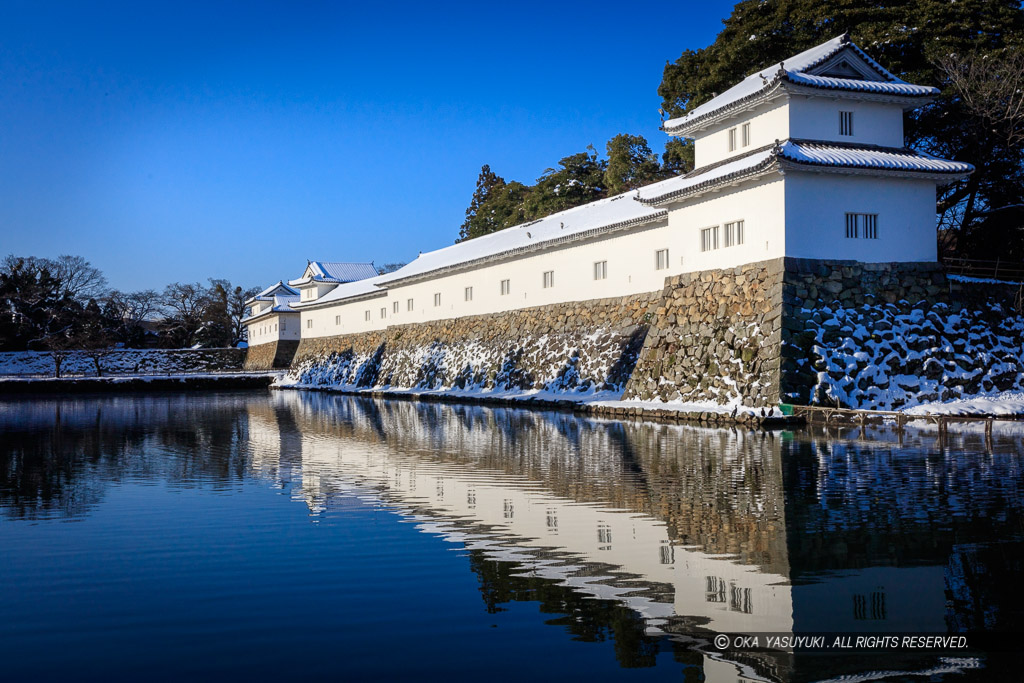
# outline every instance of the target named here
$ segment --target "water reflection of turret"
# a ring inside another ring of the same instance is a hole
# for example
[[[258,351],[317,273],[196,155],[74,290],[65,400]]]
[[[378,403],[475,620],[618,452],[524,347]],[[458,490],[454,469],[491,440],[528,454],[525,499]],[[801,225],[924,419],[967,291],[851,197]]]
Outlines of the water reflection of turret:
[[[583,419],[567,414],[373,400],[316,394],[278,398],[292,408],[304,437],[303,468],[315,472],[319,494],[356,485],[374,488],[434,521],[424,527],[484,553],[496,553],[495,547],[462,540],[468,534],[502,538],[504,556],[542,577],[628,606],[651,627],[667,632],[718,631],[945,631],[949,622],[970,620],[979,591],[966,584],[964,567],[989,565],[993,558],[956,545],[994,524],[1011,536],[1021,529],[1022,474],[1013,455],[1019,434],[982,458],[972,450],[972,433],[959,434],[966,451],[939,451],[927,429],[898,434],[881,429],[861,439],[856,433],[769,434]],[[863,657],[823,662],[819,656],[740,657],[757,675],[777,680],[799,680],[863,670]],[[900,669],[927,668],[930,656],[896,661]],[[960,597],[959,617],[950,617],[945,595],[951,590]],[[708,673],[721,665],[709,659],[702,664]],[[525,594],[505,585],[506,595]]]
[[[790,631],[792,611],[784,574],[771,571],[786,564],[782,521],[778,518],[781,469],[772,440],[747,439],[743,433],[672,428],[652,433],[649,426],[581,420],[565,414],[379,402],[333,396],[287,394],[279,400],[292,406],[302,433],[303,493],[311,507],[323,505],[333,492],[352,489],[386,491],[388,499],[423,517],[424,528],[465,544],[471,554],[516,561],[515,576],[521,578],[525,569],[551,592],[557,586],[613,602],[598,610],[565,604],[566,617],[578,628],[597,613],[616,621],[601,628],[626,629],[621,610],[623,605],[642,620],[644,637],[622,635],[622,660],[645,661],[645,640],[662,631]],[[522,590],[485,579],[484,563],[476,562],[485,596],[523,594]],[[708,671],[724,667],[728,681],[736,680],[736,667],[710,661],[701,664]],[[495,566],[486,571],[496,576],[508,576],[509,570]],[[682,545],[703,542],[713,551]],[[730,548],[743,558],[721,554]]]

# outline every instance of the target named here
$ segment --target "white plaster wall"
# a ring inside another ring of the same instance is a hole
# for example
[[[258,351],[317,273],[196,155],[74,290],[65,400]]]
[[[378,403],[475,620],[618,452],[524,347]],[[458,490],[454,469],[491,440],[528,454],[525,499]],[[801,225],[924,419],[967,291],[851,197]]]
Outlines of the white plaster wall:
[[[369,299],[346,303],[342,303],[301,311],[301,331],[304,338],[332,336],[384,329],[390,322],[391,305],[386,294]],[[387,308],[388,315],[381,319],[380,308]],[[370,321],[365,320],[365,311],[370,311]]]
[[[273,314],[247,325],[248,333],[248,342],[251,346],[283,340],[300,340],[299,314],[295,313]]]
[[[937,260],[935,200],[935,183],[929,180],[872,178],[868,176],[825,174],[801,172],[787,174],[785,210],[788,224],[785,255],[806,258],[856,260],[867,262],[921,262]],[[878,239],[845,238],[845,216],[846,212],[878,214]]]
[[[748,182],[728,194],[710,194],[699,200],[670,209],[669,226],[673,241],[673,272],[690,272],[711,269],[730,268],[742,264],[783,257],[785,245],[785,193],[783,176],[775,174],[754,183]],[[724,247],[724,224],[738,220],[744,220],[744,244]],[[718,226],[718,249],[701,252],[701,229]]]
[[[903,111],[901,105],[840,98],[793,96],[789,105],[789,129],[791,137],[897,147],[903,147]],[[853,111],[853,136],[839,136],[839,111]]]
[[[699,168],[725,159],[743,154],[760,147],[788,138],[790,134],[790,120],[788,111],[787,98],[781,97],[761,105],[750,111],[740,112],[734,117],[695,134],[695,167]],[[737,128],[737,149],[731,153],[728,149],[728,129]],[[750,123],[750,142],[748,146],[742,146],[741,125],[746,122]]]

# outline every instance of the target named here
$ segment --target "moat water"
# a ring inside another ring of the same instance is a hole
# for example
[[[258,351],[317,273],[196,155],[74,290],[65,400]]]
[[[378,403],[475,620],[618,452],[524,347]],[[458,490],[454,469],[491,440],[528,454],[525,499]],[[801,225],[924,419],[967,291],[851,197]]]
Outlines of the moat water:
[[[712,639],[718,633],[1010,633],[1024,633],[1024,424],[1004,423],[987,443],[982,429],[952,427],[943,442],[932,429],[756,432],[588,419],[564,413],[374,400],[296,391],[17,398],[0,400],[0,679],[7,681],[350,680],[412,679],[499,680],[868,681],[1022,680],[1019,654],[1013,652],[777,653],[714,649]]]

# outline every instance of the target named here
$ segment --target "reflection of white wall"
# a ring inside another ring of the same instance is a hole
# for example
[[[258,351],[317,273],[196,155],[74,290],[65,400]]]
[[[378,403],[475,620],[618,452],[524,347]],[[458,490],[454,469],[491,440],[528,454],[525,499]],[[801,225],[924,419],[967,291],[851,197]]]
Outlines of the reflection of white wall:
[[[532,482],[508,478],[500,472],[452,466],[397,455],[385,445],[345,439],[325,439],[322,434],[302,440],[303,494],[316,511],[321,508],[326,490],[354,481],[386,488],[392,497],[407,504],[429,508],[435,514],[503,529],[516,537],[517,548],[557,548],[585,561],[615,565],[623,572],[639,575],[640,581],[673,585],[675,600],[671,606],[625,595],[619,596],[647,618],[660,618],[677,615],[708,617],[710,630],[791,631],[792,625],[790,595],[783,576],[760,573],[757,568],[691,549],[671,546],[664,523],[629,511],[601,508],[558,497],[537,488]],[[725,586],[725,601],[708,594],[709,577]],[[587,578],[586,591],[600,595],[608,587]]]

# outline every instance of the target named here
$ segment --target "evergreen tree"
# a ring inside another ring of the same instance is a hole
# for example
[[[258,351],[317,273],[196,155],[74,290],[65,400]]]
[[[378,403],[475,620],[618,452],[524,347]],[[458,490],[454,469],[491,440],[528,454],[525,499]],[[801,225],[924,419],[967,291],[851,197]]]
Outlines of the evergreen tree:
[[[608,162],[599,158],[594,146],[588,146],[586,151],[571,155],[560,160],[558,169],[548,168],[527,195],[524,202],[525,220],[534,220],[600,199],[606,195],[604,177]]]
[[[651,150],[644,136],[625,134],[619,134],[607,142],[608,163],[603,179],[610,195],[616,195],[648,184],[658,179],[662,171],[656,156]]]

